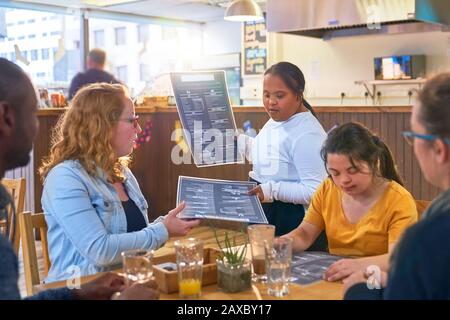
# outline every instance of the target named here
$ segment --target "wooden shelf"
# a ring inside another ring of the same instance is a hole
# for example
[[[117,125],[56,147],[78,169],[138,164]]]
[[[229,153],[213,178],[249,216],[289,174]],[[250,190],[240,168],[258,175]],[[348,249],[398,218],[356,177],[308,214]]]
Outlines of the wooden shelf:
[[[377,90],[376,91],[377,86],[398,85],[418,85],[420,90],[422,85],[426,82],[426,79],[412,79],[408,80],[372,80],[374,81],[363,80],[355,81],[355,84],[364,86],[368,95],[369,95],[372,100],[373,104],[375,105],[376,96]],[[369,87],[371,86],[372,88]]]

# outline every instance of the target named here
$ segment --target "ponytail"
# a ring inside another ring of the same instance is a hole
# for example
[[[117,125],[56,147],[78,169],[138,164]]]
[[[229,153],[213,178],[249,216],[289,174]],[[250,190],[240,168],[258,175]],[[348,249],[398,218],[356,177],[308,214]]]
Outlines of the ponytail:
[[[386,144],[375,135],[371,137],[373,141],[379,150],[378,155],[379,153],[379,168],[380,174],[383,178],[395,181],[404,187],[404,183],[398,172],[397,167],[395,164],[392,153]]]
[[[303,104],[306,109],[310,111],[313,116],[318,120],[319,120],[317,116],[317,115],[313,109],[313,107],[305,100],[307,99],[303,99]]]

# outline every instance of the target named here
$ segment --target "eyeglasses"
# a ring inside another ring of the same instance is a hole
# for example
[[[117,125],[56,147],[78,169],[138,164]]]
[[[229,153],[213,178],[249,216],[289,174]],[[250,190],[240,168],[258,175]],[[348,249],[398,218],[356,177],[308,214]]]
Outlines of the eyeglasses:
[[[450,139],[446,138],[443,138],[439,136],[430,134],[422,134],[416,133],[412,131],[403,131],[402,134],[409,145],[413,145],[415,137],[416,138],[417,138],[429,141],[433,141],[437,139],[442,139],[446,144],[450,146]]]
[[[124,121],[128,123],[133,125],[134,128],[137,128],[139,125],[139,121],[138,123],[139,117],[140,116],[135,115],[135,116],[128,118],[119,119],[119,121]]]

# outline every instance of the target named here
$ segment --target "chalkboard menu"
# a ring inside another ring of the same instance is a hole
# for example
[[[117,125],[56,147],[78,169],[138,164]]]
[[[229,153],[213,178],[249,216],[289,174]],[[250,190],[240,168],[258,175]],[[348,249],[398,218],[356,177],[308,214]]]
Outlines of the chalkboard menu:
[[[265,19],[261,21],[251,22],[244,22],[244,29],[243,44],[244,58],[243,56],[244,61],[243,65],[244,75],[255,75],[262,74],[267,67],[267,45],[266,26]]]

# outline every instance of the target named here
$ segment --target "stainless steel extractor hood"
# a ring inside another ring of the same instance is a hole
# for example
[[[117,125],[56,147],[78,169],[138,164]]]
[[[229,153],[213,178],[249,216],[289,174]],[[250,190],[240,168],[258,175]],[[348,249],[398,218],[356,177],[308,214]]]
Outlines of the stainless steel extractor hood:
[[[432,31],[450,31],[450,0],[444,0],[268,0],[266,5],[267,15],[267,29],[271,32],[280,32],[327,39],[331,37],[376,34],[389,34]]]

